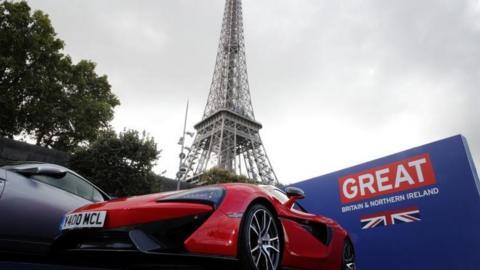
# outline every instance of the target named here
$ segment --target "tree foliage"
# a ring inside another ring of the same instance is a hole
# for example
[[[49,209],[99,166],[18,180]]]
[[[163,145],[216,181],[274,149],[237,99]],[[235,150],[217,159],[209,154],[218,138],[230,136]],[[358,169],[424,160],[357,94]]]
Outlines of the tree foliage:
[[[153,167],[160,154],[153,139],[144,132],[140,134],[137,130],[126,130],[118,134],[111,130],[101,132],[97,139],[87,147],[80,147],[72,156],[70,165],[73,169],[89,179],[108,193],[115,196],[127,196],[150,193],[152,190],[152,182],[156,179],[152,172]]]
[[[107,128],[109,122],[113,117],[113,110],[115,106],[119,105],[119,101],[112,92],[106,76],[98,76],[95,72],[95,64],[89,61],[83,60],[74,65],[69,56],[63,54],[64,42],[57,37],[47,15],[40,11],[31,12],[30,8],[26,2],[11,2],[5,1],[0,4],[0,136],[12,138],[21,135],[35,140],[37,145],[54,147],[60,150],[69,151],[81,143],[95,140],[99,130]]]
[[[122,196],[146,193],[151,192],[153,179],[159,178],[152,173],[152,168],[160,153],[153,139],[145,134],[132,130],[126,130],[119,134],[111,130],[109,125],[119,101],[112,91],[106,76],[100,76],[96,74],[94,62],[84,60],[74,64],[70,57],[63,53],[64,42],[58,38],[47,15],[40,11],[32,11],[25,1],[18,2],[2,1],[0,5],[0,136],[11,138],[21,137],[35,141],[37,145],[54,148],[71,154],[71,167],[91,180],[107,192],[115,196]]]
[[[206,185],[224,183],[244,183],[257,184],[257,182],[242,175],[236,175],[226,170],[218,168],[212,168],[205,173],[201,175],[199,181],[205,183]]]

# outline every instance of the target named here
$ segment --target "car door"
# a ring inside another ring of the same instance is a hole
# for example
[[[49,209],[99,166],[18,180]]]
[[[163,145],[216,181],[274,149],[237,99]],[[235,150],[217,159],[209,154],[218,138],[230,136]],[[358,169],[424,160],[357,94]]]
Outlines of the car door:
[[[60,233],[59,226],[65,213],[91,202],[91,201],[54,186],[11,171],[4,171],[6,174],[6,180],[3,193],[0,199],[0,212],[1,216],[0,229],[0,249],[6,251],[33,253],[38,253],[43,254],[49,251],[49,246],[56,236]]]

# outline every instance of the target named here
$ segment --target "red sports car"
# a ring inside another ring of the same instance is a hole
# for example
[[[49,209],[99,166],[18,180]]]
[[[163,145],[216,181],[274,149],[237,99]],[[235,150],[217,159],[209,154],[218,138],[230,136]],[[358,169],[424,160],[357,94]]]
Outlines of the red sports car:
[[[66,215],[61,225],[63,233],[56,241],[55,250],[69,253],[112,254],[127,254],[131,253],[158,256],[165,255],[184,258],[191,257],[205,257],[237,261],[243,269],[333,269],[338,270],[355,269],[355,256],[352,242],[344,229],[334,221],[325,217],[308,213],[295,202],[304,197],[304,192],[297,188],[286,188],[286,193],[273,186],[261,186],[245,184],[226,184],[202,187],[186,190],[111,200],[82,207]]]

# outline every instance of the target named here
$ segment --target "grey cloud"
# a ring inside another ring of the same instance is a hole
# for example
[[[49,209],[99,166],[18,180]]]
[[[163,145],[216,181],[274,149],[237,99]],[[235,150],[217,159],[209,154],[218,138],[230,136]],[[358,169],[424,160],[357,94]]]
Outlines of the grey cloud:
[[[478,0],[447,1],[427,0],[386,1],[380,0],[357,1],[295,0],[244,0],[244,18],[250,85],[256,118],[263,123],[262,137],[278,177],[288,182],[300,180],[458,133],[466,135],[478,163],[480,150],[480,103],[478,86],[480,82],[480,6]],[[127,126],[149,130],[164,150],[158,170],[168,169],[169,176],[175,175],[178,148],[175,144],[181,129],[185,101],[188,97],[191,103],[190,126],[199,121],[206,101],[214,65],[223,9],[224,0],[189,0],[91,1],[30,0],[30,4],[49,13],[59,36],[67,42],[66,52],[76,59],[91,59],[98,63],[98,70],[108,75],[115,91],[123,101],[113,122],[118,129]]]

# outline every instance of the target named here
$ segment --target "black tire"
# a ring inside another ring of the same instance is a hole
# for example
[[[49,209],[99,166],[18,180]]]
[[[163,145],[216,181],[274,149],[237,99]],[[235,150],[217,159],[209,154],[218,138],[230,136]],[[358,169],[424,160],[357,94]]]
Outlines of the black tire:
[[[352,242],[348,239],[347,238],[344,242],[342,253],[342,270],[355,270],[356,268],[355,253],[354,248]]]
[[[283,249],[283,242],[281,226],[276,216],[267,208],[261,204],[254,204],[246,213],[242,222],[241,230],[239,240],[239,257],[241,265],[241,269],[254,270],[275,270],[280,269]]]

